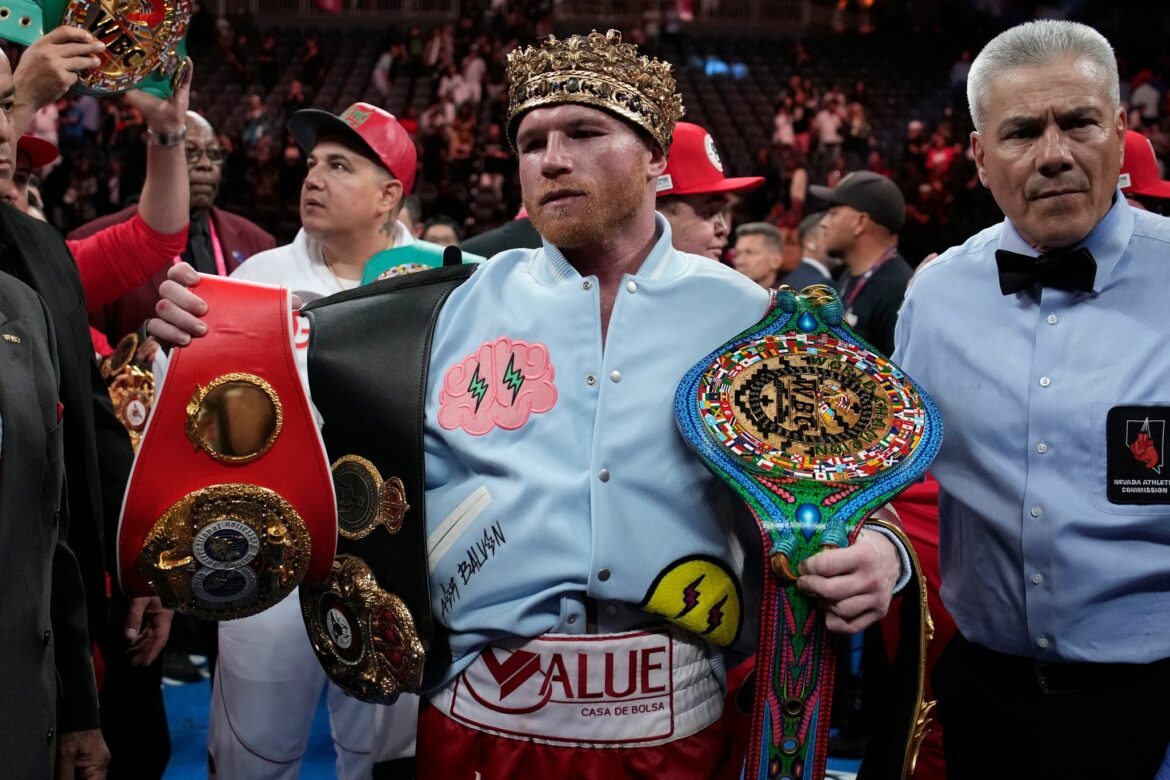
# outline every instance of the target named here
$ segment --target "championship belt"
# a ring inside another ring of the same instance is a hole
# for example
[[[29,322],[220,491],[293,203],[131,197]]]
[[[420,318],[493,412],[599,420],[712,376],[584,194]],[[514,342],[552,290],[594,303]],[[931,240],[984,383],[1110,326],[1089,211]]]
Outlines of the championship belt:
[[[924,474],[942,442],[941,416],[931,399],[917,384],[843,325],[843,306],[832,288],[817,284],[798,293],[787,286],[778,290],[774,310],[761,322],[706,357],[685,376],[676,393],[676,414],[683,436],[710,468],[742,497],[754,514],[765,557],[764,577],[751,736],[745,777],[750,779],[817,780],[824,777],[835,655],[822,615],[814,602],[795,587],[799,563],[823,549],[850,545],[867,516]],[[917,695],[901,713],[910,732],[897,748],[908,755],[901,767],[884,777],[902,776],[917,753],[916,721],[925,714],[921,699],[922,660],[919,656]],[[916,621],[913,651],[923,651],[930,623]],[[915,610],[925,608],[925,592],[919,592]]]
[[[97,68],[81,71],[73,91],[97,95],[112,94],[136,87],[166,99],[172,94],[174,85],[182,81],[186,53],[185,38],[193,8],[192,0],[8,0],[0,10],[0,37],[27,46],[58,25],[86,29],[107,46],[98,56],[102,62]]]
[[[138,333],[129,333],[120,340],[113,353],[102,361],[100,373],[109,383],[108,390],[117,418],[127,430],[134,450],[138,449],[154,401],[155,385],[152,371],[143,368],[134,362],[139,345]]]
[[[475,265],[455,265],[391,278],[318,300],[301,310],[310,322],[309,374],[313,399],[324,420],[323,435],[330,454],[338,508],[338,557],[326,582],[303,585],[300,590],[302,614],[313,649],[330,679],[351,695],[369,702],[388,703],[446,672],[451,659],[445,632],[432,613],[426,538],[424,420],[430,345],[438,315],[449,294],[473,273]]]
[[[334,495],[323,446],[292,352],[289,295],[285,289],[202,275],[198,291],[208,305],[208,335],[172,352],[162,388],[135,460],[122,511],[118,541],[120,579],[128,596],[158,595],[167,606],[210,620],[236,619],[262,611],[287,596],[302,580],[320,582],[328,576],[337,544]]]

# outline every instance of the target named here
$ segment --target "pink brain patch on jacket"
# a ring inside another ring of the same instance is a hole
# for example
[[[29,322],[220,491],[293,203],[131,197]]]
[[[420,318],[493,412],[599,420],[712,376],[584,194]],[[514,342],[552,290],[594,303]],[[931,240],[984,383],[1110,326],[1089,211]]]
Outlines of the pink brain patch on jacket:
[[[441,385],[438,423],[446,430],[460,428],[473,435],[484,435],[496,427],[514,431],[526,424],[531,415],[549,411],[555,405],[557,393],[554,383],[554,372],[546,345],[501,337],[492,342],[485,342],[473,353],[448,370]]]

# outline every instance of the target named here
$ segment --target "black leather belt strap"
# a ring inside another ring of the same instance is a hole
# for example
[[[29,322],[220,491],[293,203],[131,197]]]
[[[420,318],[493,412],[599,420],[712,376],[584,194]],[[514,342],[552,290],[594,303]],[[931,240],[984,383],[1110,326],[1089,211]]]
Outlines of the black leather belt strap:
[[[309,374],[312,399],[324,420],[322,432],[331,463],[350,454],[372,462],[383,479],[400,478],[404,483],[407,509],[401,529],[394,534],[380,527],[361,539],[339,538],[338,554],[359,556],[370,567],[380,587],[402,599],[412,615],[426,652],[424,681],[444,672],[451,661],[445,632],[432,615],[426,543],[424,417],[431,342],[439,312],[450,293],[470,276],[476,266],[467,265],[441,268],[393,278],[315,301],[302,310],[310,321]]]

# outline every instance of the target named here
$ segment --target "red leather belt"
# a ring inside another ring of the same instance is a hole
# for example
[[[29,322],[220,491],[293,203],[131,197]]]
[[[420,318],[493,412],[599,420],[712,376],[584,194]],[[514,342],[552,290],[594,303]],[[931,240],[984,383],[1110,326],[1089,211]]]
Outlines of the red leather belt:
[[[293,359],[288,291],[284,289],[203,275],[197,291],[208,304],[208,335],[171,352],[168,371],[137,455],[123,506],[118,538],[119,574],[125,592],[132,596],[159,595],[167,606],[208,619],[231,619],[257,613],[281,600],[303,580],[316,583],[328,577],[335,553],[337,526],[333,485],[321,438]]]

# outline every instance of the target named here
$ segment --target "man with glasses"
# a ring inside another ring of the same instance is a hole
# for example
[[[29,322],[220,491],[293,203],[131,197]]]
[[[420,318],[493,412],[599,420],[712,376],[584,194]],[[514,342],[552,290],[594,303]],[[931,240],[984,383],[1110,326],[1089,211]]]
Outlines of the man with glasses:
[[[222,181],[225,153],[210,123],[198,114],[188,111],[184,132],[190,196],[190,224],[186,248],[179,257],[201,272],[225,276],[229,274],[250,256],[276,246],[273,236],[246,218],[215,207],[214,203]],[[92,313],[91,322],[114,342],[128,332],[137,331],[154,312],[158,287],[166,277],[166,267],[144,284],[113,303]],[[68,238],[83,238],[107,226],[128,220],[139,210],[135,205],[114,214],[97,219],[73,231]]]

